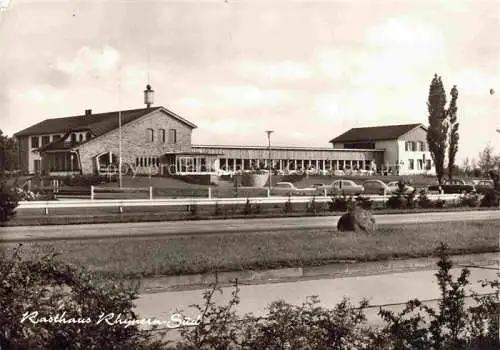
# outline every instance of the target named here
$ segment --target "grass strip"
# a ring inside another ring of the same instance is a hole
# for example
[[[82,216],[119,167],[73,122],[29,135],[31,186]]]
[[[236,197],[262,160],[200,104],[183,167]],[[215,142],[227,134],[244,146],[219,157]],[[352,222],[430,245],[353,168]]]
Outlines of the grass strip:
[[[366,261],[377,261],[401,258],[412,258],[432,256],[436,247],[442,242],[448,244],[452,254],[468,254],[499,251],[500,219],[481,222],[461,222],[414,224],[383,226],[374,234],[335,232],[329,229],[300,229],[284,231],[254,232],[193,236],[195,235],[142,238],[99,239],[24,243],[24,255],[35,259],[46,252],[57,252],[61,254],[59,258],[71,263],[88,267],[92,270],[108,276],[123,278],[148,277],[204,273],[218,271],[230,271],[253,270],[292,267],[318,266],[341,260]],[[9,249],[16,247],[16,243],[4,243],[0,246]]]

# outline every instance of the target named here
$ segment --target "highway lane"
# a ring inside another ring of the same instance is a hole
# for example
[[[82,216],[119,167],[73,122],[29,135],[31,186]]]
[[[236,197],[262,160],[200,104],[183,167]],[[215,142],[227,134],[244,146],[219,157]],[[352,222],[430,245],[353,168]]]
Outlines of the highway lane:
[[[319,217],[296,217],[274,218],[211,220],[130,223],[72,225],[51,225],[35,227],[31,226],[0,227],[0,242],[13,242],[39,240],[56,240],[105,238],[172,235],[201,234],[230,233],[298,229],[330,228],[335,231],[339,216],[323,216]],[[382,225],[460,221],[500,220],[500,211],[493,210],[491,211],[443,212],[379,215],[375,215],[377,224]]]
[[[240,304],[235,307],[236,315],[241,317],[250,312],[259,317],[266,316],[267,312],[266,308],[273,301],[282,300],[295,305],[300,305],[310,296],[315,295],[319,297],[321,307],[332,309],[346,297],[354,304],[358,304],[363,298],[367,298],[372,306],[381,305],[394,311],[401,311],[403,305],[389,305],[403,303],[415,298],[422,300],[431,300],[439,298],[440,294],[435,275],[436,270],[430,269],[423,271],[419,271],[337,278],[253,285],[240,285]],[[140,318],[167,321],[174,314],[180,311],[191,319],[196,319],[199,313],[189,306],[194,304],[203,305],[202,290],[192,290],[190,291],[154,293],[150,294],[141,294],[136,302],[136,311]],[[482,294],[493,292],[489,287],[482,288],[478,281],[482,279],[493,280],[497,278],[497,270],[472,268],[470,279],[471,284],[467,288],[467,293],[474,291]],[[216,294],[214,301],[219,305],[226,305],[233,291],[233,287],[224,287],[221,294]],[[369,324],[376,326],[382,325],[376,306],[365,311]],[[178,334],[174,329],[167,338],[171,340],[178,339]],[[452,269],[452,275],[458,276],[461,269]],[[491,266],[498,268],[498,263]],[[435,301],[432,306],[437,306]]]

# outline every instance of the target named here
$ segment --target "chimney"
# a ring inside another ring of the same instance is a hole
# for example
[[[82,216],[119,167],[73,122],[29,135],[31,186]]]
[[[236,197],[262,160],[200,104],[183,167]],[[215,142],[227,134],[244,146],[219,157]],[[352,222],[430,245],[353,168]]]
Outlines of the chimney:
[[[90,116],[92,114],[92,110],[90,109],[86,109],[85,112],[85,116]]]
[[[153,91],[150,84],[147,84],[146,89],[145,91],[144,89],[144,102],[146,105],[149,110],[154,101],[154,89]]]

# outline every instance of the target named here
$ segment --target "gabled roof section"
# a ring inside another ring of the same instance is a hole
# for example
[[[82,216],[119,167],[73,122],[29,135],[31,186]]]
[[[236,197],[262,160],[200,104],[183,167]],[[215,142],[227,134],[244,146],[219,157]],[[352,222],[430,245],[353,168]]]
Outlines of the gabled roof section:
[[[38,152],[41,153],[48,151],[63,150],[69,150],[74,146],[71,142],[67,140],[70,135],[70,132],[66,132],[61,138],[48,144],[37,149]]]
[[[396,140],[401,136],[418,127],[424,127],[423,124],[417,123],[411,124],[393,125],[372,127],[354,128],[351,129],[337,137],[329,141],[331,143],[359,142],[389,140]]]
[[[90,131],[93,135],[93,137],[97,137],[118,128],[118,110],[112,112],[74,116],[62,118],[47,119],[23,130],[15,134],[15,136],[23,136],[38,135],[60,133],[67,133],[71,131]],[[121,111],[122,126],[126,124],[156,111],[160,110],[183,123],[192,128],[197,128],[194,124],[163,107],[157,107],[127,110]]]

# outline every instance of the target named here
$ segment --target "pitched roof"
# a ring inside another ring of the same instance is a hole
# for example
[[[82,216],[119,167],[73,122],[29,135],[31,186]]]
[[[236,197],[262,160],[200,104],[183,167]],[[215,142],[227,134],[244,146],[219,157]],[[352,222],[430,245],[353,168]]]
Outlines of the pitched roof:
[[[15,134],[17,136],[22,136],[37,135],[59,133],[67,133],[71,131],[90,131],[95,138],[117,128],[118,128],[118,110],[111,112],[67,117],[47,119],[34,125],[22,130]],[[159,107],[125,110],[121,111],[122,126],[160,109],[176,119],[192,128],[196,128],[196,125],[193,124],[174,113],[163,107]]]
[[[41,153],[46,151],[65,150],[70,150],[75,145],[71,142],[66,139],[70,136],[71,132],[66,132],[61,138],[50,143],[37,149],[37,151]]]
[[[329,141],[330,143],[349,142],[371,141],[390,140],[394,140],[415,128],[423,125],[419,123],[412,124],[393,125],[383,126],[369,127],[357,128],[353,128],[333,139]]]

